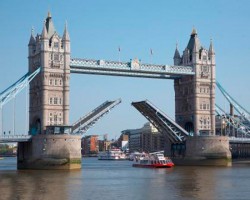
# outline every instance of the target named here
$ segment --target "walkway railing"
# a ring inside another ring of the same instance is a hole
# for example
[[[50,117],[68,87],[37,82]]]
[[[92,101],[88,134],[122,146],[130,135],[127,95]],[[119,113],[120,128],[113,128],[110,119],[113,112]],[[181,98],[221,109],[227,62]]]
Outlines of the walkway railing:
[[[140,63],[140,61],[136,59],[129,62],[121,62],[113,61],[97,60],[83,59],[73,58],[70,62],[70,69],[71,73],[83,73],[87,74],[110,75],[117,76],[140,77],[147,78],[170,79],[174,79],[178,78],[183,75],[194,75],[193,67],[187,66],[174,66],[164,65],[146,64]]]
[[[0,143],[16,142],[25,142],[31,140],[31,135],[0,135]]]

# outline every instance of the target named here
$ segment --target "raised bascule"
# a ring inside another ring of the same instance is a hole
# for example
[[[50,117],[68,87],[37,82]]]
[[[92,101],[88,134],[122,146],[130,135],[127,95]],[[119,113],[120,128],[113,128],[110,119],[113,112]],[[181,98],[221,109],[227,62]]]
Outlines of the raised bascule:
[[[18,169],[70,169],[81,168],[81,135],[122,100],[107,101],[80,119],[72,125],[69,124],[69,101],[70,79],[71,73],[104,75],[134,77],[164,79],[173,79],[175,92],[175,121],[147,100],[133,103],[131,104],[170,140],[165,153],[172,157],[176,164],[199,165],[227,165],[231,160],[228,137],[215,135],[215,97],[216,77],[215,70],[216,66],[214,50],[212,40],[208,50],[201,45],[197,32],[194,28],[187,46],[181,56],[177,47],[174,54],[174,65],[165,65],[145,64],[136,59],[126,62],[71,58],[70,37],[66,24],[62,38],[57,32],[52,21],[51,13],[48,13],[42,32],[35,37],[32,31],[28,45],[29,51],[29,74],[25,76],[26,84],[30,84],[29,127],[29,135],[22,139],[15,138],[18,143]],[[16,91],[10,88],[7,92],[11,94]],[[0,103],[5,99],[1,96]],[[5,141],[15,141],[10,138]],[[35,76],[30,76],[36,72]]]

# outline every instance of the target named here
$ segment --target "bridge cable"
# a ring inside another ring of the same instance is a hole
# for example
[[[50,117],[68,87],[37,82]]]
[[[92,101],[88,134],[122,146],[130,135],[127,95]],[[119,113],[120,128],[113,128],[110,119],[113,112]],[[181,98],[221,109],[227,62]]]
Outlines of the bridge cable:
[[[25,134],[29,133],[28,132],[28,89],[29,85],[27,85],[26,88],[26,111],[25,109],[26,117],[25,130]]]
[[[2,111],[3,107],[0,103],[0,135],[3,135],[3,112]]]
[[[228,102],[232,104],[236,111],[246,120],[250,123],[250,121],[249,116],[250,118],[250,113],[244,108],[230,95],[229,94],[220,84],[217,80],[216,83],[216,84],[219,89],[223,95],[228,101]]]
[[[15,135],[15,123],[16,109],[16,96],[14,96],[13,99],[13,135]]]

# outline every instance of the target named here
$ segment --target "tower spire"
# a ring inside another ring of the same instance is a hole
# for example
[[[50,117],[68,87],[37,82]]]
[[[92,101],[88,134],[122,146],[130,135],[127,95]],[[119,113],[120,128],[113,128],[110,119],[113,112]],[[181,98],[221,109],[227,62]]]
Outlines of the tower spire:
[[[46,22],[44,22],[43,28],[41,36],[43,39],[47,39],[48,37],[46,26]]]
[[[193,35],[197,35],[197,31],[194,26],[192,30],[191,37]]]
[[[63,34],[63,38],[62,39],[66,41],[69,41],[70,39],[67,27],[67,20],[65,23],[64,33]]]
[[[56,31],[53,23],[52,18],[50,11],[49,10],[48,15],[46,19],[46,25],[45,23],[47,31],[47,36],[49,40],[52,36],[53,36]]]
[[[34,29],[32,26],[30,40],[29,41],[29,45],[34,45],[35,43],[34,30]]]
[[[215,54],[214,47],[213,46],[213,42],[211,38],[210,40],[209,53],[209,54],[213,55],[211,54]]]
[[[49,10],[48,12],[48,14],[47,18],[51,18],[51,14]]]
[[[187,48],[191,54],[193,52],[198,52],[200,49],[200,42],[198,36],[197,30],[194,28],[193,28],[191,33],[189,42],[188,43]]]
[[[175,51],[174,58],[180,58],[180,54],[178,48],[178,43],[176,41],[176,47]]]

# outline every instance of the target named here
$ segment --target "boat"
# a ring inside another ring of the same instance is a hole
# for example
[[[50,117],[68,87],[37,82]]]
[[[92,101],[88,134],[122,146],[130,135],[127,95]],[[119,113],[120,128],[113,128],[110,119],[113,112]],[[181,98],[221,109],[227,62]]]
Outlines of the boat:
[[[98,160],[126,160],[127,158],[126,159],[126,154],[122,151],[119,149],[111,149],[103,152],[99,152],[98,156]]]
[[[128,159],[131,161],[135,161],[133,160],[137,159],[143,155],[145,153],[136,152],[132,152],[134,153],[130,153],[128,157]]]
[[[170,158],[164,156],[162,152],[153,152],[155,153],[143,154],[142,154],[139,158],[134,160],[133,167],[137,167],[152,168],[170,168],[174,166],[174,164]]]

